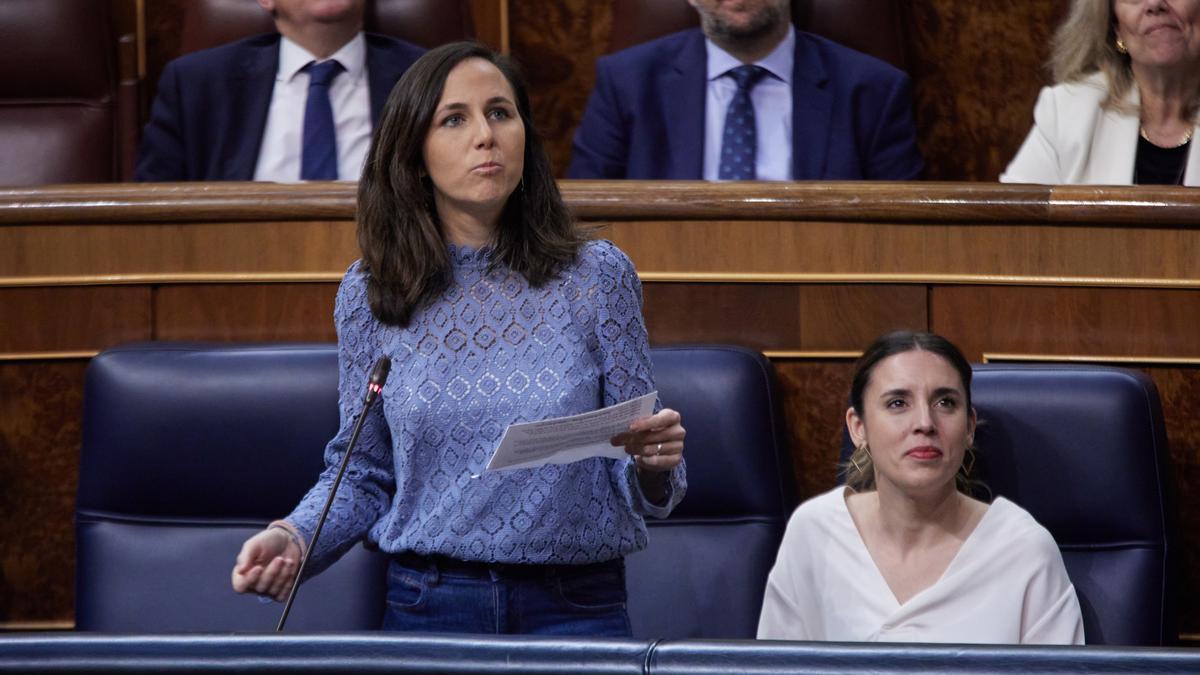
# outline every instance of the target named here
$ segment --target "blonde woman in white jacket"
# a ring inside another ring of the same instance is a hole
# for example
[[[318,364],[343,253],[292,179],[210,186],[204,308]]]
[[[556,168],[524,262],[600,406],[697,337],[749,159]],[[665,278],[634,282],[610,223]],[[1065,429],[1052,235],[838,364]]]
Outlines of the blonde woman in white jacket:
[[[1073,0],[1068,18],[1055,34],[1051,67],[1057,84],[1042,90],[1035,107],[1033,129],[1001,178],[1002,182],[1060,184],[1155,184],[1200,185],[1200,155],[1193,140],[1200,100],[1200,0]]]

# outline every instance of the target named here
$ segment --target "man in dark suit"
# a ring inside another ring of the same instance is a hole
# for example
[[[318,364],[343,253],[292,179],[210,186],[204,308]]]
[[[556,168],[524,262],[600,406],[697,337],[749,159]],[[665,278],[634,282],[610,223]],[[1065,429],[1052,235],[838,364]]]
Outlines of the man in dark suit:
[[[262,35],[184,56],[169,63],[163,73],[141,143],[135,181],[357,179],[369,144],[371,131],[394,83],[422,52],[419,47],[391,38],[362,32],[365,0],[258,0],[272,15],[279,33]]]
[[[919,177],[924,165],[916,146],[908,76],[888,64],[819,37],[795,30],[790,23],[790,0],[688,0],[700,13],[702,28],[683,31],[599,59],[596,84],[577,132],[569,178],[837,180],[872,179],[910,180]]]

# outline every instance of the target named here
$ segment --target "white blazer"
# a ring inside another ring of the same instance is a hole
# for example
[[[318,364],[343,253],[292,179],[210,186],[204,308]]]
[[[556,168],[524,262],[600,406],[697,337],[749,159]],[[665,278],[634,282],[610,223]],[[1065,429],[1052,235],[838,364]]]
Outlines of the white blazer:
[[[1132,185],[1140,124],[1139,116],[1103,109],[1101,105],[1108,93],[1106,76],[1098,72],[1081,80],[1042,88],[1035,106],[1033,127],[1017,154],[1000,177],[1001,183]],[[1190,145],[1183,185],[1200,186],[1200,138]],[[1125,101],[1134,107],[1139,104],[1139,94],[1133,86]]]

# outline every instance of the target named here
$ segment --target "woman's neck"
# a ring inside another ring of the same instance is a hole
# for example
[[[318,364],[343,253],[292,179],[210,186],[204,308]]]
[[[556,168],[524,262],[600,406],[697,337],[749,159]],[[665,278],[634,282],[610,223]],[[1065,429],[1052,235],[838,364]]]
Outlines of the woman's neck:
[[[929,495],[911,495],[884,483],[877,486],[877,520],[881,529],[881,534],[889,539],[902,550],[924,546],[947,535],[959,532],[965,525],[970,516],[966,500],[951,484],[944,489]]]
[[[438,215],[446,241],[457,246],[478,249],[493,244],[498,227],[499,211],[477,212],[467,211],[439,204]]]
[[[1146,127],[1167,131],[1178,129],[1191,128],[1192,122],[1184,117],[1189,104],[1195,94],[1200,83],[1200,77],[1195,68],[1179,69],[1153,68],[1141,67],[1134,63],[1134,71],[1140,98],[1142,124]]]

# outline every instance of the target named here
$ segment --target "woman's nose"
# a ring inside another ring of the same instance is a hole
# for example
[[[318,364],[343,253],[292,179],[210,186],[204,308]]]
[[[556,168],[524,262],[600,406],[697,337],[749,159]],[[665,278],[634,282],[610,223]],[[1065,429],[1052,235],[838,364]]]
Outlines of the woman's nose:
[[[918,406],[915,411],[914,425],[917,430],[923,432],[930,433],[934,430],[933,417],[932,412],[928,407],[922,406]]]
[[[480,118],[480,121],[475,124],[475,146],[481,148],[486,147],[490,147],[494,140],[493,130],[489,122],[486,118]]]

